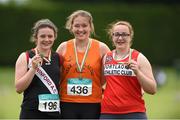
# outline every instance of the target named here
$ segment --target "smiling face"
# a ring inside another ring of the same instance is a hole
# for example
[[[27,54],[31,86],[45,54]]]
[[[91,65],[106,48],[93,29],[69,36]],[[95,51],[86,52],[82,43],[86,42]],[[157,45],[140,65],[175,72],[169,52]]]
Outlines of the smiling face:
[[[44,28],[40,28],[37,33],[37,35],[35,39],[36,39],[36,44],[38,49],[41,50],[47,50],[51,49],[52,45],[53,46],[55,38],[55,34],[53,29],[48,27],[42,27]]]
[[[89,21],[90,20],[86,17],[82,16],[76,16],[78,17],[74,18],[72,25],[72,26],[71,30],[77,40],[88,40],[89,36],[90,38],[91,31],[91,27]]]
[[[130,48],[131,44],[130,30],[129,30],[128,26],[124,25],[115,25],[112,30],[112,38],[113,44],[114,44],[116,48],[121,49],[125,49]]]

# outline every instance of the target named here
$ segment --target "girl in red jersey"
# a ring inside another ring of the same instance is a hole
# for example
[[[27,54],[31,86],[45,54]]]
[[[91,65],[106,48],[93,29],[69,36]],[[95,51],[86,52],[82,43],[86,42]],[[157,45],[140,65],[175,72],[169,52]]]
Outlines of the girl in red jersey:
[[[125,21],[119,21],[111,24],[108,30],[108,34],[109,34],[112,40],[115,47],[114,51],[109,52],[104,56],[103,60],[104,72],[104,76],[106,81],[104,95],[101,106],[101,119],[147,119],[146,112],[145,104],[143,98],[143,92],[151,94],[156,94],[156,83],[152,71],[151,65],[146,57],[141,53],[136,50],[131,48],[132,40],[134,33],[133,29],[130,23]]]

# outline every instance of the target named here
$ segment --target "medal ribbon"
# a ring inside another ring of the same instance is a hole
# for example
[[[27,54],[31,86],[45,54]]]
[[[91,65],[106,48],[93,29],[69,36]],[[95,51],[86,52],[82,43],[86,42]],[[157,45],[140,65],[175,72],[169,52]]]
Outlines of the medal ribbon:
[[[132,51],[134,50],[130,48],[130,51],[129,51],[129,58],[127,63],[130,63],[131,60],[132,58]],[[127,62],[118,62],[119,64],[122,64]],[[116,59],[115,55],[114,55],[114,58],[115,60],[118,60]],[[114,53],[114,54],[116,54]]]
[[[83,68],[84,64],[88,54],[89,49],[91,45],[92,41],[91,39],[88,40],[88,44],[84,55],[83,58],[81,65],[79,63],[77,52],[76,43],[75,45],[76,39],[74,39],[74,50],[75,54],[76,62],[78,69],[78,70],[80,73],[81,75]]]

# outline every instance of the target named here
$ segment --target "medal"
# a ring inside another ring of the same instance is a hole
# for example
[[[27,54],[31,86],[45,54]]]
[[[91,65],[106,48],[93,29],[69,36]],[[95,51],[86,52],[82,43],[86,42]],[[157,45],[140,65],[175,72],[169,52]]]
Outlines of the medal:
[[[50,65],[51,63],[50,64],[51,60],[51,50],[48,55],[48,59],[45,57],[43,53],[39,53],[40,57],[44,60],[46,61],[45,65]],[[38,54],[38,51],[35,47],[35,54]],[[42,66],[42,63],[41,64]]]
[[[82,72],[80,72],[79,76],[79,80],[82,80]]]
[[[80,66],[77,53],[76,43],[75,45],[76,40],[74,39],[73,43],[74,41],[74,49],[76,61],[77,66],[77,70],[79,73],[79,79],[82,80],[82,74],[83,68],[85,61],[85,60],[87,57],[88,52],[91,45],[92,40],[90,39],[88,40],[88,44],[84,55]]]

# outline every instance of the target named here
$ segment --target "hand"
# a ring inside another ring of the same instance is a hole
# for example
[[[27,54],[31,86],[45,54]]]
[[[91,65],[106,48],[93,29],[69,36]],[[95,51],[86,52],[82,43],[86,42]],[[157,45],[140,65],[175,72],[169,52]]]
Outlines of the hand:
[[[133,60],[131,60],[128,66],[129,66],[129,68],[133,70],[135,74],[137,74],[139,70],[139,67],[137,62]]]
[[[41,56],[38,54],[36,54],[32,59],[32,67],[33,69],[37,69],[38,67],[42,65],[43,60]]]

